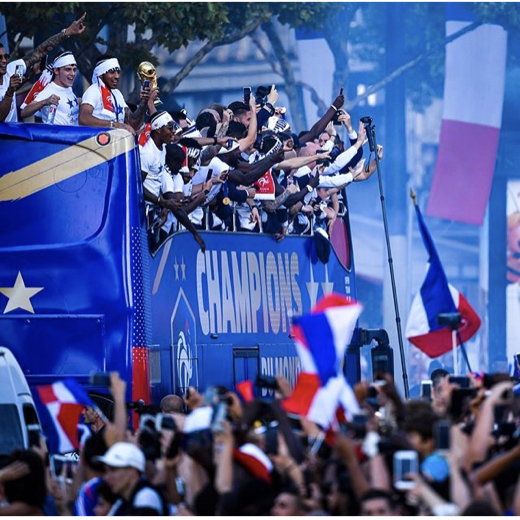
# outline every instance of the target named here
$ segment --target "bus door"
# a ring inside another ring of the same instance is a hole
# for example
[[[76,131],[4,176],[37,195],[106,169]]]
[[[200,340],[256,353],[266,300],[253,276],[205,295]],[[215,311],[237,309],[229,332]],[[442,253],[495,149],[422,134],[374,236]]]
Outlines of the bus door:
[[[235,389],[237,384],[243,381],[250,380],[254,383],[259,372],[259,348],[233,348],[233,360],[234,374],[233,372],[234,380],[233,378]]]

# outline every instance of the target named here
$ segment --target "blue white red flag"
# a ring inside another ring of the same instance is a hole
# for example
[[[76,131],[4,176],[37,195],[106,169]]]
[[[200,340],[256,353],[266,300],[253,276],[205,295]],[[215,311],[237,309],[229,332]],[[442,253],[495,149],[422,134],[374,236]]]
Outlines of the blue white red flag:
[[[507,43],[507,32],[499,25],[484,24],[449,43],[446,47],[445,83],[443,105],[443,115],[438,155],[426,213],[432,216],[474,224],[482,224],[489,197],[494,171],[499,139],[505,86]],[[447,8],[446,36],[450,36],[469,25],[475,19],[470,12],[456,3],[448,3]]]
[[[342,406],[348,418],[360,410],[354,395],[341,370],[341,366],[347,346],[350,342],[357,320],[363,308],[361,304],[336,294],[331,294],[322,299],[311,313],[294,319],[292,333],[301,364],[301,372],[292,394],[283,402],[286,411],[302,415],[326,429],[333,423],[338,406]]]
[[[438,325],[438,315],[446,313],[461,313],[461,323],[458,329],[463,343],[471,338],[479,329],[481,320],[464,296],[449,284],[431,236],[424,222],[419,208],[417,204],[415,206],[420,232],[429,257],[426,275],[419,292],[414,298],[409,314],[405,332],[407,339],[430,357],[437,357],[452,349],[452,335],[450,326]],[[457,336],[457,346],[460,340]]]
[[[38,80],[34,84],[26,96],[20,108],[22,109],[24,108],[35,100],[37,95],[51,82],[53,75],[53,68],[48,64],[42,72]]]
[[[33,394],[35,402],[41,422],[43,431],[46,436],[49,452],[57,454],[69,453],[80,448],[80,440],[78,434],[78,427],[81,413],[85,406],[96,406],[87,394],[74,379],[69,378],[49,385],[37,386]]]

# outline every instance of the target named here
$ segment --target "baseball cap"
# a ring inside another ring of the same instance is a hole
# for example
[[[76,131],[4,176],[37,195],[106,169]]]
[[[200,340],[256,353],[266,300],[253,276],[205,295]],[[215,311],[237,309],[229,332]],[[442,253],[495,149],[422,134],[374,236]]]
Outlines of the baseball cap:
[[[145,457],[142,451],[135,445],[127,442],[118,442],[110,447],[103,456],[94,457],[93,460],[97,461],[109,466],[118,468],[131,467],[138,469],[142,473],[145,468]]]

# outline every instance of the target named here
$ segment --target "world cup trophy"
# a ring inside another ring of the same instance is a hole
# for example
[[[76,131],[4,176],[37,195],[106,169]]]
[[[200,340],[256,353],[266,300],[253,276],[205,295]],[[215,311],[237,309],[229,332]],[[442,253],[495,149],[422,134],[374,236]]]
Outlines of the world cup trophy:
[[[145,81],[148,81],[150,89],[157,87],[157,75],[156,70],[153,64],[149,62],[144,61],[139,64],[137,71],[137,75],[142,86],[146,86]],[[154,101],[155,106],[162,104],[162,101],[157,97]]]

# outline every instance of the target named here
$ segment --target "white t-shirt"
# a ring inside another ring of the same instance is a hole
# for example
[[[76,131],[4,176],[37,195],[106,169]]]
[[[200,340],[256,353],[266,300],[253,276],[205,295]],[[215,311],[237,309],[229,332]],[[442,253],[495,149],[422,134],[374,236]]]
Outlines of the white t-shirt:
[[[168,182],[166,177],[172,177],[168,174],[163,177],[163,173],[165,173],[165,168],[166,148],[158,149],[151,137],[145,144],[144,146],[139,146],[140,157],[141,161],[141,170],[147,174],[143,184],[143,186],[155,196],[158,197],[162,191],[163,182]]]
[[[128,107],[121,92],[116,89],[111,89],[112,98],[112,102],[114,106],[115,113],[111,113],[109,117],[104,109],[103,111],[103,102],[100,88],[97,84],[93,84],[87,89],[83,95],[81,104],[88,104],[94,107],[92,115],[97,118],[110,121],[124,123],[125,113],[125,109]]]
[[[0,103],[4,99],[6,92],[10,85],[10,80],[11,76],[15,74],[16,68],[20,64],[23,68],[23,74],[25,74],[26,70],[25,62],[21,59],[8,63],[6,69],[6,73],[3,77],[3,82],[0,86]],[[16,106],[16,93],[14,93],[12,98],[11,107],[9,112],[4,122],[17,122],[18,120]]]
[[[58,125],[78,126],[79,105],[78,100],[71,87],[61,87],[52,81],[40,92],[35,97],[36,100],[44,100],[48,98],[52,95],[56,95],[61,98],[57,107],[55,118],[53,124]],[[49,123],[49,116],[50,106],[44,106],[41,110],[41,115],[43,123]]]
[[[207,166],[201,166],[193,177],[192,182],[193,186],[201,184],[209,180],[208,177],[209,171],[212,170],[210,178],[215,178],[220,176],[224,172],[229,172],[230,166],[222,161],[218,157],[214,157]],[[223,184],[217,184],[212,186],[206,200],[206,204],[210,202],[219,192]]]

